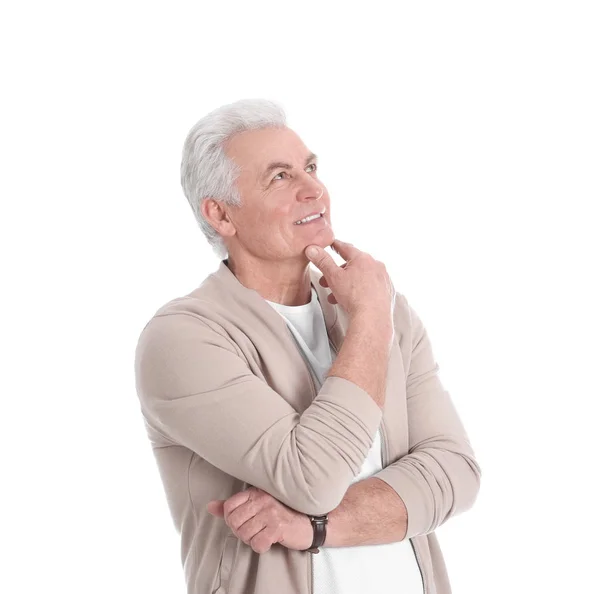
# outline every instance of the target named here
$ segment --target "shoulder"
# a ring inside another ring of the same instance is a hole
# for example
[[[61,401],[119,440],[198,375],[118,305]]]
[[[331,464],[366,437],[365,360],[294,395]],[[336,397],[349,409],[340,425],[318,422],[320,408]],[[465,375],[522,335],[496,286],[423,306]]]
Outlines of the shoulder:
[[[396,292],[393,317],[394,321],[395,340],[398,342],[402,351],[408,353],[412,350],[416,342],[419,342],[425,331],[422,321],[412,305],[404,294]]]
[[[134,367],[138,389],[147,400],[162,394],[181,395],[193,394],[201,390],[215,389],[229,382],[232,376],[239,378],[249,373],[248,366],[242,353],[225,330],[217,323],[194,306],[193,300],[177,299],[162,306],[149,320],[141,331],[135,348],[134,359]]]
[[[397,290],[395,294],[393,319],[395,330],[399,333],[405,333],[410,331],[411,325],[411,307],[406,296],[399,292]]]
[[[148,358],[154,361],[158,358],[172,361],[190,359],[208,349],[212,352],[216,346],[221,353],[224,349],[237,354],[238,350],[222,325],[216,321],[212,304],[196,297],[191,295],[186,295],[168,301],[158,308],[141,329],[135,349],[138,362],[143,357]]]
[[[171,299],[158,307],[141,329],[140,334],[177,332],[187,328],[200,328],[205,327],[210,328],[217,332],[225,333],[219,323],[224,316],[222,310],[224,298],[221,290],[220,294],[215,287],[213,275],[209,275],[199,286],[187,293]]]

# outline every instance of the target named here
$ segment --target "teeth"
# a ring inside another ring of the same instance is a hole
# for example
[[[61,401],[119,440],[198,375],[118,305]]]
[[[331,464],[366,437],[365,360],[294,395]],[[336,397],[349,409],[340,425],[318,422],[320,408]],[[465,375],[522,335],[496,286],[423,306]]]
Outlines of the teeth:
[[[294,224],[298,225],[315,219],[320,217],[321,215],[322,214],[317,214],[312,216],[311,216],[296,222]]]

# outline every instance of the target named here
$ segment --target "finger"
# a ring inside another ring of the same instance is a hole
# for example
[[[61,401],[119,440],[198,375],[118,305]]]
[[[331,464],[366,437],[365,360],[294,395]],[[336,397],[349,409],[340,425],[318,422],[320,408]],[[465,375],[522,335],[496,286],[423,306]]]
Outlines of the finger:
[[[247,544],[258,534],[268,527],[264,517],[253,516],[236,529],[236,536],[242,540]]]
[[[331,277],[335,275],[339,271],[339,267],[333,259],[321,246],[311,245],[305,249],[305,256],[324,274]],[[314,254],[310,250],[314,248],[316,250]]]
[[[319,284],[324,287],[328,287],[329,285],[324,275],[319,278]]]
[[[224,511],[223,507],[225,502],[224,500],[212,500],[207,504],[206,508],[208,512],[217,517],[224,517]]]
[[[274,536],[274,532],[268,528],[270,527],[265,527],[264,529],[256,534],[250,539],[249,543],[254,551],[261,554],[266,552],[270,550],[271,546],[279,540]]]
[[[239,506],[228,515],[227,523],[232,530],[238,530],[243,525],[257,515],[259,508],[254,501],[250,500],[249,501]]]
[[[338,254],[344,258],[344,260],[348,261],[352,258],[357,256],[361,252],[353,244],[344,242],[338,239],[335,239],[331,246]]]
[[[225,519],[227,520],[229,516],[236,508],[245,503],[250,499],[251,494],[248,489],[235,494],[224,502],[224,509]]]

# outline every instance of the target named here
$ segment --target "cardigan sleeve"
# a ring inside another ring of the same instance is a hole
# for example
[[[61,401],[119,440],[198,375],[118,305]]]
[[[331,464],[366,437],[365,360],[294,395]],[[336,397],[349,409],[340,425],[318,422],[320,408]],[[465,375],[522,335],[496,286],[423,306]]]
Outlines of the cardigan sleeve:
[[[142,331],[135,352],[136,388],[144,418],[167,439],[167,444],[184,446],[226,473],[267,492],[288,506],[303,513],[317,515],[327,513],[338,506],[352,480],[359,470],[371,446],[382,418],[382,410],[365,390],[341,377],[328,377],[310,406],[301,414],[264,381],[253,373],[226,333],[217,331],[199,316],[180,313],[155,315]]]
[[[405,539],[432,532],[449,518],[470,508],[473,504],[479,491],[481,472],[464,427],[448,392],[443,386],[438,375],[439,366],[435,360],[428,334],[421,320],[411,305],[407,304],[411,322],[410,356],[406,380],[409,449],[407,454],[372,476],[383,480],[395,490],[406,506],[408,518],[408,526]]]

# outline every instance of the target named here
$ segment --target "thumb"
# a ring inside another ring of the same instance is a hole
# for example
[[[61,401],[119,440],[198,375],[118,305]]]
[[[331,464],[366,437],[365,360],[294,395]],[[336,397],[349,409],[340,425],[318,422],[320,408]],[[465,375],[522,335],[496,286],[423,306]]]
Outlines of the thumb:
[[[315,264],[320,271],[327,275],[331,276],[335,275],[335,271],[338,267],[332,257],[322,248],[316,245],[309,245],[305,250],[305,254],[310,261]]]
[[[212,500],[207,504],[206,508],[208,512],[217,517],[224,517],[224,500]]]

